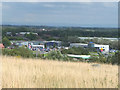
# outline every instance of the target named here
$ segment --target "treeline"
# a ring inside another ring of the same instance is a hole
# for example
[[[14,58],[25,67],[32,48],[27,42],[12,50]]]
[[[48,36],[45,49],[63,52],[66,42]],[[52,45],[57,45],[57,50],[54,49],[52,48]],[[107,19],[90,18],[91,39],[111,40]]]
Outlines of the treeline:
[[[74,48],[66,50],[60,51],[62,52],[58,51],[52,51],[46,54],[39,54],[36,56],[37,55],[32,53],[34,52],[30,50],[29,49],[24,47],[19,47],[21,48],[7,49],[8,48],[2,49],[2,53],[3,55],[14,56],[26,58],[37,58],[35,57],[42,59],[52,60],[65,61],[79,62],[83,61],[81,62],[85,61],[85,60],[81,58],[76,60],[75,60],[72,58],[67,56],[67,54],[83,54],[81,55],[85,54],[89,54],[89,52],[87,52],[85,48],[84,50],[81,48]],[[114,54],[116,55],[105,57],[102,53],[98,53],[100,54],[96,57],[97,56],[91,56],[91,59],[90,57],[89,62],[105,63],[108,64],[118,64],[116,65],[120,64],[120,59],[119,61],[120,56],[120,52],[119,51]],[[79,49],[75,51],[74,51],[75,49]]]
[[[2,54],[5,55],[10,56],[14,56],[26,58],[37,58],[35,57],[42,59],[56,60],[61,61],[72,61],[74,60],[66,55],[64,55],[59,51],[52,51],[46,54],[39,54],[36,56],[37,55],[33,53],[33,51],[25,47],[18,47],[20,48],[8,49],[9,48],[2,49]]]
[[[2,29],[2,32],[3,36],[6,35],[6,32],[12,32],[13,35],[15,35],[15,33],[22,32],[32,31],[33,32],[38,32],[39,35],[42,36],[45,34],[52,36],[61,37],[75,36],[88,37],[95,37],[93,36],[98,37],[118,37],[118,31],[117,29],[103,28],[87,28],[75,27],[77,28],[73,27],[68,27],[70,28],[62,27],[43,27],[44,28],[48,30],[49,31],[39,31],[39,29],[34,27],[35,28],[25,27],[24,26],[18,27],[5,27],[5,25]],[[40,30],[42,27],[41,28],[39,26]]]
[[[33,52],[34,51],[32,51],[27,48],[23,47],[18,47],[20,48],[8,49],[6,48],[2,50],[2,54],[4,55],[13,56],[18,56],[26,58],[33,58],[34,57]]]
[[[102,29],[101,31],[99,30],[89,31],[91,30],[87,31],[84,29],[75,30],[73,29],[62,30],[60,29],[61,30],[57,30],[47,31],[39,32],[39,35],[43,35],[46,34],[57,37],[65,37],[72,36],[85,37],[118,37],[118,31],[116,30],[109,30],[111,31],[107,30],[104,31]]]
[[[24,27],[5,27],[3,28],[2,29],[2,36],[3,38],[6,37],[10,40],[35,40],[39,38],[35,35],[31,33],[34,32],[35,32],[32,28]],[[32,32],[29,34],[25,34],[23,38],[23,36],[18,36],[15,34],[20,32]],[[11,32],[12,36],[8,35],[6,35],[7,32]]]
[[[94,62],[101,63],[111,64],[116,65],[114,64],[119,65],[120,65],[120,59],[119,61],[120,56],[120,52],[116,52],[115,55],[106,57],[102,54],[99,54],[99,57],[91,57],[90,62]]]
[[[88,49],[80,47],[76,48],[78,47],[71,47],[73,48],[65,49],[61,50],[61,53],[64,54],[69,54],[82,55],[89,55],[90,54]]]
[[[11,32],[13,36],[16,36],[16,33],[23,32],[27,32],[32,30],[33,29],[22,27],[3,27],[2,30],[2,35],[3,37],[6,36],[6,32]]]

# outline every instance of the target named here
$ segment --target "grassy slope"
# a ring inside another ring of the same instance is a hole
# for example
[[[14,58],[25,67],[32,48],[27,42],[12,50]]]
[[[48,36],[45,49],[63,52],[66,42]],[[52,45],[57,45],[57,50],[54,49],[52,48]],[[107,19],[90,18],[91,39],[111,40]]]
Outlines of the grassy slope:
[[[5,88],[45,88],[95,88],[93,87],[100,88],[112,88],[117,87],[118,83],[118,66],[106,65],[103,64],[99,67],[92,67],[91,64],[86,63],[70,62],[60,62],[56,61],[40,60],[24,59],[12,57],[2,57],[2,87]]]

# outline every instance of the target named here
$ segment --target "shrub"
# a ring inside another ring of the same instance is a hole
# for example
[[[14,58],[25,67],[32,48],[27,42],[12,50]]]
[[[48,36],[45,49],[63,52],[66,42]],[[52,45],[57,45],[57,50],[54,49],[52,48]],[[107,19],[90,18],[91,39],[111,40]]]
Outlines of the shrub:
[[[60,51],[52,51],[50,52],[46,55],[45,56],[46,59],[50,59],[63,61],[67,61],[72,60],[66,55],[62,55]]]
[[[5,55],[15,56],[19,56],[27,58],[29,58],[33,57],[33,52],[27,48],[23,47],[19,47],[21,48],[9,49],[6,48],[2,50],[2,54]]]
[[[89,53],[88,49],[81,47],[73,47],[69,49],[68,50],[64,49],[61,51],[63,55],[64,54],[69,54],[82,55],[88,55]]]
[[[90,61],[91,62],[104,63],[108,63],[107,58],[108,57],[106,57],[101,53],[99,53],[99,56],[91,56]]]
[[[120,64],[120,59],[119,61],[120,56],[120,52],[116,52],[115,55],[114,55],[108,59],[109,63],[116,64],[120,65],[118,64]]]
[[[3,45],[6,47],[11,45],[11,43],[7,37],[4,37],[2,41]]]

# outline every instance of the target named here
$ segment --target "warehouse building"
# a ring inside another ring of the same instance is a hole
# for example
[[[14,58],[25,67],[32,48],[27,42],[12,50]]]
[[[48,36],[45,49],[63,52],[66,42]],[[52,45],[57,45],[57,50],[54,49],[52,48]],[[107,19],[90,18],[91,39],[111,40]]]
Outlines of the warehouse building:
[[[70,47],[88,47],[88,44],[80,43],[72,43],[71,42]]]
[[[96,44],[92,42],[87,43],[89,44],[79,43],[72,43],[70,44],[70,48],[73,47],[78,47],[91,48],[95,48],[99,51],[103,53],[109,53],[109,45],[106,45]]]

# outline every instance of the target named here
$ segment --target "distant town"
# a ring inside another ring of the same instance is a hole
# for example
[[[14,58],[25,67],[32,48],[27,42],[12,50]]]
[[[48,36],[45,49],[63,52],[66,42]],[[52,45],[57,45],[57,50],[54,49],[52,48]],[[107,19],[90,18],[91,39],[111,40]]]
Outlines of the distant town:
[[[84,61],[92,61],[92,58],[96,59],[97,58],[101,55],[107,59],[108,57],[112,57],[113,56],[119,51],[118,44],[117,30],[115,29],[110,29],[110,30],[103,28],[84,28],[76,27],[78,28],[72,27],[51,27],[47,26],[35,27],[29,27],[21,26],[23,27],[9,26],[3,26],[3,30],[2,35],[3,33],[2,41],[0,45],[0,48],[2,48],[4,52],[4,48],[10,50],[17,48],[23,47],[28,49],[31,50],[35,57],[37,57],[43,55],[44,59],[49,53],[58,51],[62,54],[60,55],[66,55],[66,56],[78,61],[82,59]],[[6,54],[8,54],[7,53],[3,53]],[[9,44],[8,42],[9,40]]]

